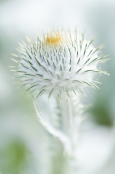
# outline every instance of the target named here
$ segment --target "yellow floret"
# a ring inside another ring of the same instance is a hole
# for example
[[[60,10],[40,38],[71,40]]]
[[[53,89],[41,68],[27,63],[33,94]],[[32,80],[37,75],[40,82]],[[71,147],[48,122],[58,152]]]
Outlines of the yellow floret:
[[[61,43],[62,42],[62,38],[60,34],[54,35],[52,34],[46,37],[46,44],[51,45],[56,45]]]

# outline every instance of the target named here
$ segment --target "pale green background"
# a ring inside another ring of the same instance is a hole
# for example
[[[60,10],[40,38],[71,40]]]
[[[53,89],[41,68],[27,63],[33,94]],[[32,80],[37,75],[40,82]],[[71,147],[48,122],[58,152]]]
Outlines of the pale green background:
[[[97,36],[93,45],[97,46],[104,43],[105,47],[102,51],[103,54],[108,54],[111,60],[101,67],[110,73],[110,77],[104,76],[99,79],[104,84],[100,85],[100,90],[94,90],[90,89],[86,91],[88,96],[87,98],[83,99],[83,102],[88,104],[92,103],[94,105],[88,110],[87,117],[88,115],[87,121],[84,121],[82,128],[78,154],[79,174],[115,174],[115,135],[114,131],[115,107],[115,0],[33,0],[0,0],[0,170],[1,174],[46,174],[49,164],[45,163],[45,158],[48,154],[46,145],[47,139],[45,135],[45,131],[39,123],[36,116],[31,99],[27,94],[21,94],[24,89],[16,89],[18,84],[14,84],[14,80],[12,80],[13,74],[9,70],[8,66],[12,66],[15,64],[9,59],[12,57],[10,53],[16,53],[16,49],[18,46],[18,42],[25,40],[26,36],[31,36],[35,38],[36,32],[40,33],[54,28],[55,29],[64,27],[65,29],[69,27],[73,29],[73,28],[77,27],[79,32],[86,30],[86,37],[87,39],[95,35]]]

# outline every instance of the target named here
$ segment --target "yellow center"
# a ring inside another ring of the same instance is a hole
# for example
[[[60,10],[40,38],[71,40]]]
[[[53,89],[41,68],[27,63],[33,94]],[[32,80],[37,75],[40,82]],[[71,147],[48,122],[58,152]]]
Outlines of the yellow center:
[[[55,45],[60,44],[61,41],[62,43],[62,38],[59,34],[57,35],[51,35],[46,37],[46,44]]]

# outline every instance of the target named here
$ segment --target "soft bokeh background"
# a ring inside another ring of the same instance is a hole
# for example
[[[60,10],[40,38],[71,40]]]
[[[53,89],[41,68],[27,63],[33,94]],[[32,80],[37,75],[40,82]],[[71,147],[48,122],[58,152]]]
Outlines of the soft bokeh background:
[[[46,145],[48,141],[45,131],[39,123],[36,116],[31,99],[27,94],[22,94],[23,89],[16,89],[17,86],[12,79],[13,75],[9,70],[8,66],[15,64],[10,60],[11,56],[11,53],[15,53],[18,46],[18,42],[25,40],[26,36],[31,36],[35,38],[36,32],[40,33],[54,28],[54,29],[67,28],[72,28],[77,27],[78,31],[82,32],[85,28],[86,32],[86,39],[96,35],[94,45],[97,46],[101,44],[105,44],[105,48],[102,51],[103,54],[107,54],[111,59],[102,67],[110,73],[109,77],[106,76],[100,77],[100,81],[102,81],[102,85],[100,85],[100,90],[93,90],[91,89],[87,91],[88,97],[84,99],[84,102],[88,104],[93,103],[92,107],[87,112],[88,117],[82,125],[81,134],[78,149],[78,166],[79,174],[115,174],[115,132],[114,128],[115,112],[115,80],[114,76],[115,72],[115,1],[113,0],[37,0],[0,0],[0,174],[45,174],[49,169],[50,162],[46,161],[46,156],[49,155]],[[41,154],[45,153],[45,155]]]

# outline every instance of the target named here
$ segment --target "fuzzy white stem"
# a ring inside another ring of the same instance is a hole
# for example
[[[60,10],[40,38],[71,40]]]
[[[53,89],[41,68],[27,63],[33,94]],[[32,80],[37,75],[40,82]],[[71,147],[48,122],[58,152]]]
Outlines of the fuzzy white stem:
[[[37,104],[34,100],[34,105],[36,113],[38,117],[39,121],[49,133],[53,135],[53,136],[58,138],[62,143],[65,149],[65,153],[66,152],[69,154],[71,154],[71,145],[69,140],[67,136],[60,131],[56,130],[50,123],[47,122],[49,121],[46,121],[43,115],[38,108]]]
[[[81,118],[80,112],[79,110],[81,109],[78,102],[79,102],[77,97],[71,94],[69,98],[66,93],[62,93],[64,94],[61,97],[61,99],[57,99],[58,107],[59,109],[60,107],[60,114],[62,118],[61,119],[62,128],[62,132],[68,136],[71,146],[72,152],[70,156],[66,156],[66,158],[61,157],[64,159],[65,159],[66,169],[66,173],[76,174],[76,148],[78,140],[79,128],[79,121],[78,117],[80,116]],[[63,154],[62,155],[63,157]]]

